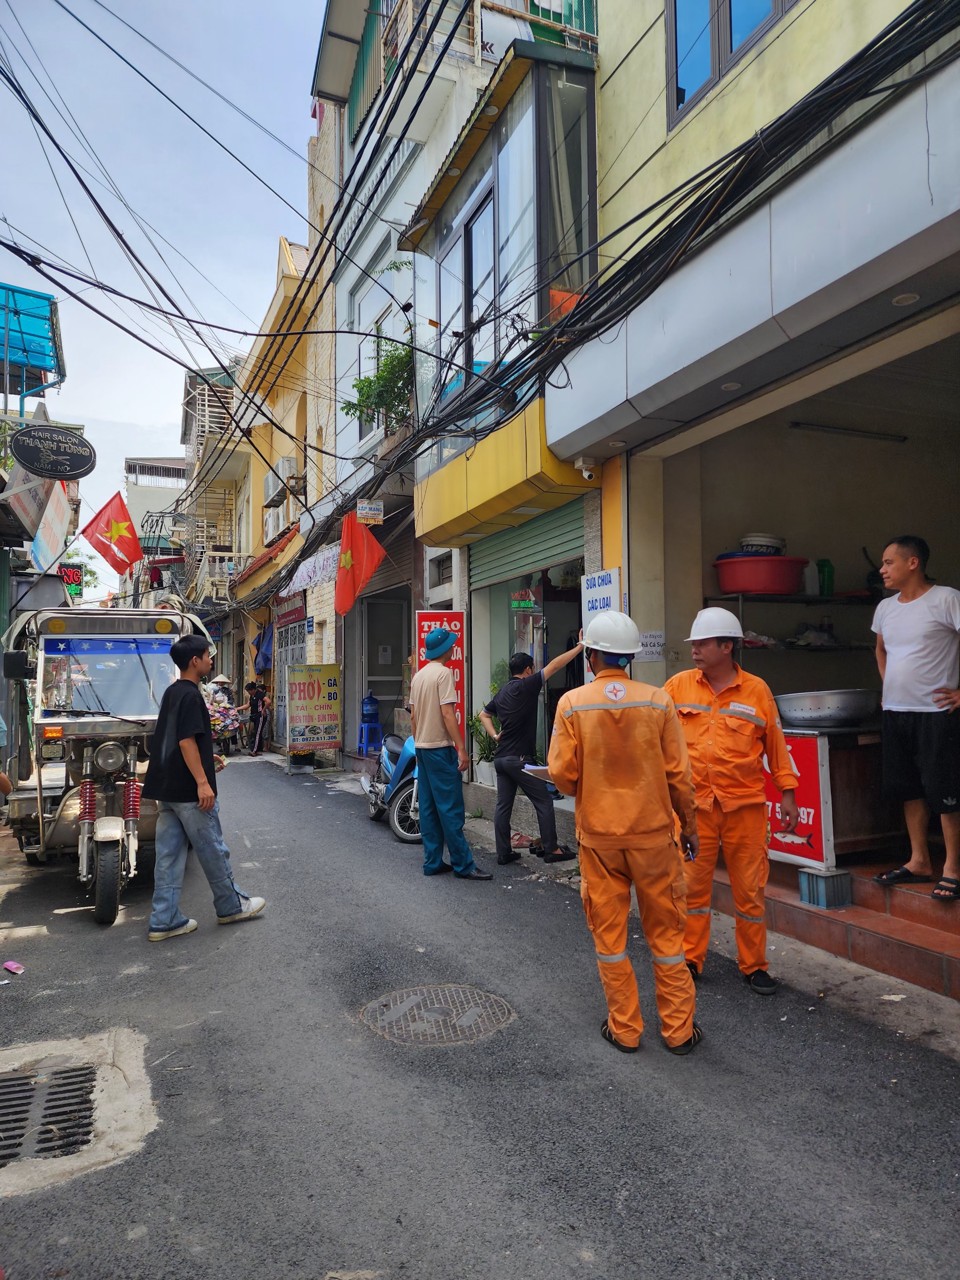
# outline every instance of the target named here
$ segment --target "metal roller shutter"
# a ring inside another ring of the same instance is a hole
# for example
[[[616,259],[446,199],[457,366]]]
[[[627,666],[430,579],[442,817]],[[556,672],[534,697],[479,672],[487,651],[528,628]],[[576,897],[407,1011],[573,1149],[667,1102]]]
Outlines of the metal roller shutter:
[[[470,590],[475,589],[566,561],[582,555],[584,550],[583,498],[577,498],[564,506],[535,518],[516,528],[504,530],[470,546],[469,559]]]
[[[387,525],[371,530],[384,547],[386,554],[380,566],[361,594],[367,596],[392,587],[412,584],[414,565],[414,534],[411,514],[407,514],[391,530]]]

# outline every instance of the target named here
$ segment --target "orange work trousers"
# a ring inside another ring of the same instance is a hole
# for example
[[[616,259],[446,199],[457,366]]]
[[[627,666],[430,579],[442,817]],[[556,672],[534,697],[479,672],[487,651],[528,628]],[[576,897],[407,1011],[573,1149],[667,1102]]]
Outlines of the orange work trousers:
[[[595,941],[598,969],[607,1002],[609,1030],[617,1041],[631,1047],[639,1045],[643,1024],[635,973],[627,954],[631,884],[635,887],[642,927],[653,961],[657,1008],[663,1037],[671,1047],[691,1039],[696,997],[693,981],[684,960],[683,945],[686,910],[686,893],[682,859],[676,843],[671,839],[659,847],[598,852],[580,844],[581,894],[587,922]]]
[[[685,959],[702,971],[707,952],[710,934],[712,885],[719,852],[721,847],[730,880],[735,912],[735,934],[739,969],[746,975],[767,967],[764,892],[769,872],[767,841],[768,818],[765,803],[751,804],[725,813],[716,802],[710,810],[697,809],[699,852],[695,862],[684,864],[687,892],[687,917],[684,944]]]

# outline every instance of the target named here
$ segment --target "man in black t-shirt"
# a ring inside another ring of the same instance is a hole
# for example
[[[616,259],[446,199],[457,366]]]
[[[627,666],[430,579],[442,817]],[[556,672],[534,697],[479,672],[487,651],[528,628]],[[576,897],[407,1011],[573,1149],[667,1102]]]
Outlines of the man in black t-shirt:
[[[539,672],[535,671],[531,655],[517,652],[509,660],[510,679],[485,706],[479,717],[486,731],[497,743],[494,762],[497,778],[497,802],[494,820],[498,864],[506,864],[518,860],[521,854],[511,847],[511,816],[518,786],[525,794],[536,810],[541,845],[533,850],[550,863],[568,860],[577,856],[574,852],[558,844],[553,801],[544,781],[525,772],[524,765],[536,763],[536,744],[538,704],[543,687],[554,674],[565,667],[582,652],[582,631],[581,642],[551,661]],[[493,721],[494,715],[500,722],[499,732]]]
[[[209,674],[212,664],[208,640],[194,634],[177,640],[169,651],[181,677],[163,693],[142,795],[158,802],[153,902],[148,937],[150,941],[159,941],[195,931],[198,921],[186,917],[178,908],[189,847],[193,848],[212,890],[219,925],[249,920],[263,911],[265,899],[244,894],[235,885],[218,815],[216,769],[209,712],[199,689],[200,680]]]

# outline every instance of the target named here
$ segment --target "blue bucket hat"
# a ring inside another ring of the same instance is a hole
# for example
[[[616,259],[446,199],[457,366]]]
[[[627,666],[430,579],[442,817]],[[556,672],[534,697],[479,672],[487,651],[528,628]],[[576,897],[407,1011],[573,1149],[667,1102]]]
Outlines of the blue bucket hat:
[[[448,652],[456,642],[457,637],[454,633],[443,628],[436,628],[427,634],[424,644],[427,659],[436,659]]]

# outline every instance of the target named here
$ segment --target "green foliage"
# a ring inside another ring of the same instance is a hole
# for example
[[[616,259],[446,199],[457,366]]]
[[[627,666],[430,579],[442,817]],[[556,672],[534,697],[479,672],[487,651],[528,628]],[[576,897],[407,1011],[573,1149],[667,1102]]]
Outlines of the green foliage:
[[[509,665],[506,659],[501,659],[495,666],[492,673],[490,688],[491,696],[495,695],[510,679]]]
[[[411,347],[382,337],[377,344],[377,368],[374,373],[354,380],[353,387],[356,399],[343,401],[340,407],[348,417],[367,422],[379,419],[387,436],[393,434],[409,421],[411,414],[411,399],[413,392],[413,355]]]
[[[478,762],[493,762],[497,743],[485,730],[478,714],[468,718],[467,723],[474,746]]]

